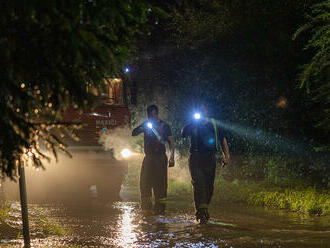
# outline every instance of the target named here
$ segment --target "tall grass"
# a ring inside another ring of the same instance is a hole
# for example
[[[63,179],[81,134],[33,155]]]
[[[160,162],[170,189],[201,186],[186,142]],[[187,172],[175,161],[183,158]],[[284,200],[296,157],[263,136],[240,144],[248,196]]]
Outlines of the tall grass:
[[[46,235],[50,235],[65,236],[70,234],[71,232],[72,231],[68,228],[63,227],[59,222],[52,220],[51,220],[47,218],[44,218],[40,220],[40,224],[39,222],[38,225],[37,229]]]
[[[303,190],[285,189],[284,192],[274,191],[266,191],[256,192],[249,195],[248,200],[249,204],[266,206],[281,209],[285,209],[297,212],[314,215],[330,215],[330,191],[319,191],[314,188],[308,188]]]
[[[214,185],[214,193],[212,203],[215,204],[225,201],[230,202],[240,202],[252,205],[258,205],[315,215],[330,215],[330,189],[320,189],[316,187],[312,187],[302,179],[300,175],[297,173],[298,169],[292,167],[299,166],[292,161],[275,158],[256,157],[250,160],[241,158],[233,158],[233,163],[224,169],[218,169]],[[175,167],[168,169],[168,194],[170,198],[184,199],[190,201],[193,199],[191,180],[188,168],[187,158],[177,159]],[[128,186],[138,187],[140,171],[142,160],[130,164],[125,184]]]
[[[5,203],[1,205],[0,206],[0,222],[4,222],[8,219],[9,215],[10,208],[10,204],[6,203]]]

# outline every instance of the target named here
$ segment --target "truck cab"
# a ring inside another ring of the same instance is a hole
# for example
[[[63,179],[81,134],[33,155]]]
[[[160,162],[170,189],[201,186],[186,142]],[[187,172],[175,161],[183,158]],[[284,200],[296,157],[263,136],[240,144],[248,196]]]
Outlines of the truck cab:
[[[106,78],[104,81],[104,88],[97,90],[88,86],[87,87],[87,91],[95,91],[95,93],[100,99],[100,104],[94,108],[80,113],[73,108],[68,109],[67,111],[63,113],[63,119],[65,122],[78,123],[82,123],[82,128],[79,129],[74,133],[79,137],[79,142],[67,136],[63,138],[64,143],[71,149],[79,150],[80,148],[84,150],[89,147],[92,149],[103,149],[98,141],[100,134],[103,131],[112,130],[118,127],[130,126],[130,116],[127,104],[127,94],[124,85],[123,79],[119,78]]]
[[[99,104],[94,108],[81,113],[76,108],[69,108],[63,114],[63,121],[71,123],[81,123],[83,127],[74,131],[79,140],[73,139],[71,135],[58,135],[63,142],[72,156],[72,158],[59,154],[59,159],[56,163],[53,158],[51,163],[44,162],[45,170],[36,170],[33,168],[27,167],[25,172],[26,176],[28,201],[31,203],[44,203],[54,202],[80,204],[89,204],[93,202],[101,203],[103,205],[120,199],[119,194],[127,172],[127,161],[123,160],[117,160],[113,155],[112,150],[106,150],[99,142],[100,135],[106,131],[111,135],[111,131],[119,127],[129,127],[130,121],[130,115],[127,103],[127,94],[125,88],[125,83],[123,78],[105,78],[103,89],[98,91]],[[19,200],[19,188],[17,182],[6,180],[0,188],[3,192],[6,199]],[[95,88],[87,87],[86,90],[96,90]],[[58,130],[53,130],[55,134],[59,134]]]
[[[123,160],[117,160],[113,155],[112,151],[107,151],[99,142],[100,135],[105,132],[109,132],[110,136],[112,131],[119,127],[129,127],[130,123],[130,115],[127,103],[127,93],[124,80],[123,78],[104,78],[104,87],[100,90],[96,91],[96,89],[88,86],[86,90],[95,92],[100,99],[100,104],[94,108],[80,113],[73,108],[67,110],[63,115],[64,122],[82,123],[82,127],[76,130],[75,134],[80,140],[76,140],[68,136],[62,137],[62,141],[67,145],[69,152],[73,155],[72,164],[75,168],[72,175],[82,182],[76,191],[80,191],[79,194],[85,195],[104,203],[119,199],[119,193],[127,171],[127,163]]]

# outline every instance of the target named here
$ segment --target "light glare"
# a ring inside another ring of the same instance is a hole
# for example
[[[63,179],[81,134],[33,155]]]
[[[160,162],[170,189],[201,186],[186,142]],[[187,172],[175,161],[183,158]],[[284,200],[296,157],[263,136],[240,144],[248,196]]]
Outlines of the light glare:
[[[195,119],[197,120],[201,118],[201,115],[199,113],[195,113],[194,116]]]
[[[121,151],[121,156],[122,154],[123,158],[127,158],[131,156],[132,153],[131,152],[129,149],[126,148]]]

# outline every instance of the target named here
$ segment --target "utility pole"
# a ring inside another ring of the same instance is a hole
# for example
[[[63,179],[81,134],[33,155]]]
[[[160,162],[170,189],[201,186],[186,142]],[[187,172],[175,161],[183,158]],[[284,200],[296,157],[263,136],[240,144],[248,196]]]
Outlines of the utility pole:
[[[21,160],[19,163],[19,182],[20,194],[21,208],[23,227],[24,247],[25,248],[30,248],[30,238],[29,225],[28,216],[27,197],[26,187],[25,174],[24,165],[21,164]]]
[[[28,217],[27,196],[26,187],[25,174],[24,165],[21,159],[19,159],[18,167],[19,171],[19,183],[20,193],[21,209],[23,226],[24,248],[30,248],[30,239],[29,224]],[[19,19],[21,19],[22,23],[26,23],[27,17],[27,13],[26,9],[27,5],[27,0],[24,0],[20,3],[22,7],[17,6],[19,11],[18,14]],[[25,60],[27,51],[26,38],[27,37],[26,32],[24,25],[23,26],[23,30],[20,31],[23,32],[23,51],[22,58],[24,62]]]

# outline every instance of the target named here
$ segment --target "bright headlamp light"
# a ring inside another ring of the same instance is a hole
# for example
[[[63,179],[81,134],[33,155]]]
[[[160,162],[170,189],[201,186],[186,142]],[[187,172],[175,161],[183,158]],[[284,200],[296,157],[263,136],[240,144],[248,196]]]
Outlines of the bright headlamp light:
[[[197,120],[199,120],[201,118],[201,114],[199,113],[195,113],[194,115],[194,119]]]
[[[128,149],[126,148],[122,150],[121,153],[122,157],[126,159],[127,158],[131,156],[132,154],[132,152]]]

